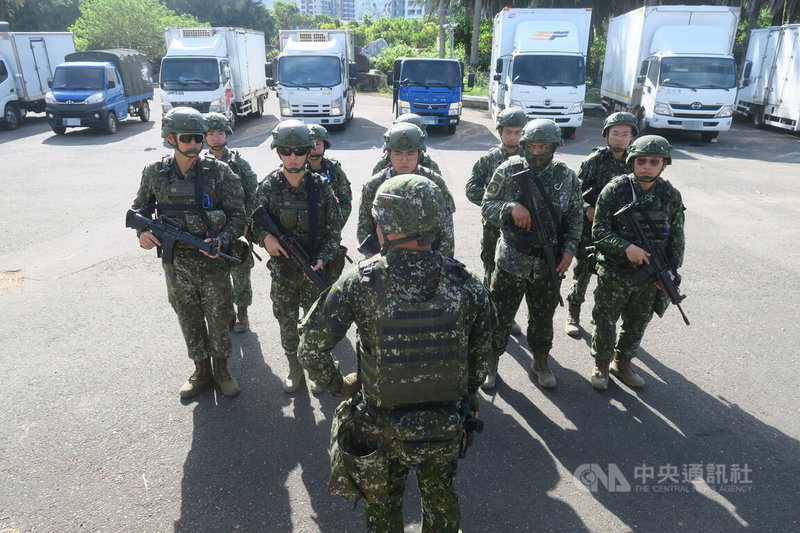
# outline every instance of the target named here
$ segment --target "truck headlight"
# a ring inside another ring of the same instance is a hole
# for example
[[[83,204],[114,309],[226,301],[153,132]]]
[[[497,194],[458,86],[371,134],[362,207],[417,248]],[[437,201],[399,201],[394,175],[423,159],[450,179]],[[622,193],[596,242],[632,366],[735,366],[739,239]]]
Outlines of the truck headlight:
[[[163,99],[161,105],[162,110],[162,114],[165,114],[172,109],[172,104],[168,102],[164,102]]]
[[[291,116],[292,114],[290,105],[289,100],[281,97],[279,97],[279,104],[281,116]]]
[[[510,99],[509,106],[512,107],[518,107],[524,109],[524,106],[521,101],[511,100]]]
[[[451,103],[449,108],[448,115],[451,116],[459,116],[461,112],[462,103],[461,102],[457,102],[455,103]]]
[[[398,100],[398,112],[399,114],[410,113],[411,111],[411,107],[410,102],[401,100]]]
[[[583,102],[579,102],[574,104],[569,109],[567,114],[579,114],[583,112]]]
[[[103,94],[98,92],[98,93],[93,94],[86,98],[85,103],[86,104],[95,104],[102,103],[104,100]]]
[[[338,116],[342,115],[342,96],[333,100],[331,106],[331,116]]]
[[[656,102],[654,106],[654,114],[670,116],[673,115],[668,104]]]
[[[45,103],[48,104],[56,104],[57,102],[52,93],[53,92],[47,92],[45,95]]]
[[[731,105],[726,105],[725,107],[724,105],[716,115],[717,118],[729,117],[733,115],[733,106]]]
[[[211,102],[209,108],[210,112],[217,112],[224,113],[225,111],[225,103],[222,99],[218,99]]]

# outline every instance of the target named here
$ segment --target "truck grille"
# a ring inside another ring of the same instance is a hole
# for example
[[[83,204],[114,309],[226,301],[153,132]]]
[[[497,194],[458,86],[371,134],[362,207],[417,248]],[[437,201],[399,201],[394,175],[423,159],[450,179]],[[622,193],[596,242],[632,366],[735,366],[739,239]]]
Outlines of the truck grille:
[[[556,114],[565,114],[568,108],[565,106],[554,106],[534,105],[530,105],[526,107],[526,113],[533,113],[539,115],[543,113]]]
[[[210,28],[181,28],[181,36],[184,38],[207,38],[213,36],[213,30]]]
[[[419,114],[427,114],[424,112],[429,111],[442,110],[447,108],[450,104],[413,104]]]
[[[701,119],[714,118],[721,108],[721,105],[703,105],[698,102],[694,104],[670,104],[670,106],[673,110],[673,116],[677,118]]]
[[[197,110],[203,113],[209,113],[210,103],[208,102],[173,102],[172,107],[189,107]]]
[[[328,37],[326,33],[320,32],[298,32],[297,37],[298,42],[324,42],[328,41]]]
[[[292,116],[330,116],[331,109],[331,105],[305,104],[295,104],[291,106]]]

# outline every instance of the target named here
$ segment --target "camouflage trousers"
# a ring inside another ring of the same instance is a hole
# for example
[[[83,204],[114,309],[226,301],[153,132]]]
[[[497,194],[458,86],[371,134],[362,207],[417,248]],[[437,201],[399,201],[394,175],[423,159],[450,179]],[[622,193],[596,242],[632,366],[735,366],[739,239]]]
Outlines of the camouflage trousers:
[[[488,287],[490,283],[492,273],[495,268],[495,254],[497,243],[501,235],[501,231],[495,226],[484,219],[483,224],[483,230],[481,238],[481,249],[480,256],[484,270],[484,274],[483,281],[485,286]]]
[[[251,271],[255,265],[250,243],[238,239],[231,245],[230,254],[242,260],[242,264],[233,264],[231,267],[231,276],[233,292],[233,302],[237,307],[248,307],[252,305],[252,300]]]
[[[493,272],[489,288],[490,297],[496,309],[498,322],[492,334],[493,357],[498,357],[505,351],[513,321],[524,295],[526,300],[528,309],[528,317],[527,338],[529,347],[533,353],[548,353],[552,346],[553,334],[553,318],[557,304],[553,291],[551,277],[547,276],[523,278],[507,272],[501,268],[496,268]]]
[[[622,359],[631,359],[635,356],[646,328],[654,314],[654,304],[658,290],[650,280],[633,285],[617,275],[605,275],[601,266],[597,287],[594,292],[595,305],[592,314],[595,324],[592,336],[591,355],[597,359],[611,359],[617,352]],[[618,335],[616,331],[616,321],[621,318],[622,322]]]
[[[197,249],[175,249],[173,264],[163,264],[169,301],[177,315],[186,344],[189,358],[196,360],[202,360],[209,357],[218,358],[227,358],[231,355],[230,319],[233,312],[228,260],[220,259],[210,259],[200,254]]]
[[[596,261],[595,256],[587,252],[586,247],[593,245],[591,234],[584,233],[582,237],[575,255],[576,263],[573,269],[573,275],[571,284],[566,299],[571,304],[580,306],[585,300],[585,294],[589,284],[592,275],[596,273]],[[585,219],[584,224],[589,224],[591,229],[591,222]]]
[[[272,276],[270,294],[274,315],[279,324],[281,344],[285,354],[290,355],[296,354],[299,343],[299,336],[298,324],[300,307],[306,314],[320,294],[320,290],[300,272],[284,262],[280,267],[276,267],[274,259],[270,259],[269,265]]]

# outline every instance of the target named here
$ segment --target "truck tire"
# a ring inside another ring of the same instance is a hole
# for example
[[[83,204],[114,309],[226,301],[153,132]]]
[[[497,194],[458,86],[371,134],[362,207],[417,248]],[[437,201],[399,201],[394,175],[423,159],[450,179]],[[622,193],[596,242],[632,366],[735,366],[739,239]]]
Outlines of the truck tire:
[[[143,122],[148,122],[150,118],[150,109],[149,104],[147,100],[143,100],[140,105],[138,111],[140,120]]]
[[[638,128],[639,131],[638,135],[640,136],[649,134],[652,131],[647,120],[645,117],[644,111],[640,110],[637,116]]]
[[[4,111],[3,118],[5,122],[6,128],[10,130],[14,130],[18,128],[22,121],[22,117],[19,108],[14,104],[8,104],[6,106]]]
[[[452,124],[447,126],[447,130],[448,134],[452,135],[453,134],[456,132],[457,124]]]
[[[563,138],[569,139],[573,139],[575,137],[577,128],[575,127],[566,127],[562,129],[563,134]]]
[[[105,127],[107,133],[112,135],[118,133],[118,121],[117,116],[114,111],[109,111],[106,121],[106,129]]]
[[[228,111],[227,115],[229,123],[231,130],[235,130],[236,118],[236,113],[232,105],[231,107]]]
[[[701,135],[702,140],[707,143],[716,143],[718,138],[719,132],[717,131],[710,131],[708,132],[702,132]]]
[[[66,131],[66,127],[60,126],[51,126],[52,131],[57,135],[64,135]]]
[[[763,117],[764,109],[762,106],[753,106],[751,110],[751,118],[753,126],[757,128],[762,128],[764,125]]]

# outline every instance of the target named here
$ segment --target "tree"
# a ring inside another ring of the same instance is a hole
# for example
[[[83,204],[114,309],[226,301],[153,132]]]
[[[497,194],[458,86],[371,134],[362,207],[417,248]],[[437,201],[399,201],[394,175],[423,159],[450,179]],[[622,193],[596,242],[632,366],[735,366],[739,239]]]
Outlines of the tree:
[[[168,27],[206,26],[190,15],[177,15],[158,0],[81,0],[80,7],[81,15],[69,29],[73,32],[77,50],[116,48],[131,48],[143,51],[152,61],[159,61],[166,51],[166,47],[163,28]]]
[[[203,22],[208,22],[211,26],[228,27],[241,27],[265,32],[265,38],[268,43],[276,41],[278,26],[272,11],[267,8],[258,0],[165,0],[166,6],[178,13],[191,15]]]
[[[6,2],[7,8],[6,19],[14,31],[65,31],[80,15],[79,0],[29,0],[25,2]]]

